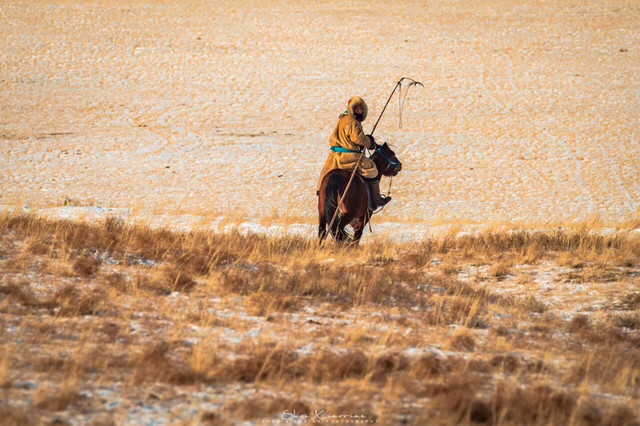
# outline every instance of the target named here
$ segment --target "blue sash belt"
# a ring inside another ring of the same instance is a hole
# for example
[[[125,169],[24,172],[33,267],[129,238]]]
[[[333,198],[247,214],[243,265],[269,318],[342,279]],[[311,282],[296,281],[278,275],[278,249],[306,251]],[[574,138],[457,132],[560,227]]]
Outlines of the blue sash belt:
[[[336,147],[332,146],[331,145],[330,150],[334,152],[345,153],[356,153],[360,154],[362,152],[360,151],[348,150],[348,149],[341,147]]]

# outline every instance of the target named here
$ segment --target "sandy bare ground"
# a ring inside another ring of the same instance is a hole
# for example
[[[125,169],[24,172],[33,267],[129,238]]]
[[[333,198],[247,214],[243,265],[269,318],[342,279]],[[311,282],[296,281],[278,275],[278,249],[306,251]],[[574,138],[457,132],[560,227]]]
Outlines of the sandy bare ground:
[[[370,102],[371,117],[364,126],[370,130],[396,80],[405,75],[423,81],[426,89],[411,91],[399,130],[396,99],[376,132],[378,139],[393,142],[405,167],[393,184],[394,203],[383,213],[379,221],[431,223],[446,221],[479,222],[506,221],[536,223],[599,216],[610,222],[637,215],[640,199],[640,6],[628,1],[567,2],[474,2],[473,8],[462,2],[267,2],[133,2],[3,1],[0,9],[0,204],[58,206],[68,197],[76,204],[138,209],[145,212],[258,218],[292,216],[310,224],[315,218],[315,183],[326,154],[328,136],[348,97],[359,94]]]

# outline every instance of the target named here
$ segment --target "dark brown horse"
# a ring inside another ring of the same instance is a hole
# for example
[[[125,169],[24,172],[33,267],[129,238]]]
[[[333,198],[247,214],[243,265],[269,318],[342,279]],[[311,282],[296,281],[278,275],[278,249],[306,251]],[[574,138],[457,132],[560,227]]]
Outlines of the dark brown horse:
[[[348,224],[355,230],[351,241],[357,244],[362,236],[363,231],[373,212],[369,207],[369,196],[366,188],[366,184],[360,176],[356,175],[353,180],[331,229],[327,230],[351,176],[352,171],[334,169],[325,175],[320,186],[318,203],[319,221],[318,235],[321,242],[325,239],[329,230],[337,241],[344,241],[349,237],[344,229]],[[386,176],[396,176],[402,168],[402,164],[388,145],[385,143],[376,149],[370,158],[375,163],[380,174]]]

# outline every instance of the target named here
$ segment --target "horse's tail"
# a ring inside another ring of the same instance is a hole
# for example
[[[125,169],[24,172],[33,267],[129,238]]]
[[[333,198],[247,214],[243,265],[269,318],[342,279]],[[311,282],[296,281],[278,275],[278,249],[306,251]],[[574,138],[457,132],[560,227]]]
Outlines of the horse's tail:
[[[341,176],[337,174],[331,174],[329,177],[325,191],[325,202],[324,217],[326,226],[329,226],[338,206],[338,202],[341,180]],[[333,236],[335,236],[340,222],[339,217],[337,217],[330,231]]]

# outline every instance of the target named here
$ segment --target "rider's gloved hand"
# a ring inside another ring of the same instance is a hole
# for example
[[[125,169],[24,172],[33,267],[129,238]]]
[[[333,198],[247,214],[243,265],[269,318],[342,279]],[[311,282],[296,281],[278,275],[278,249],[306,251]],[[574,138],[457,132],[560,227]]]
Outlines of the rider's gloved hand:
[[[369,149],[373,150],[377,149],[379,147],[375,141],[374,136],[369,134],[369,135],[366,136],[369,137],[372,143],[371,148]]]

